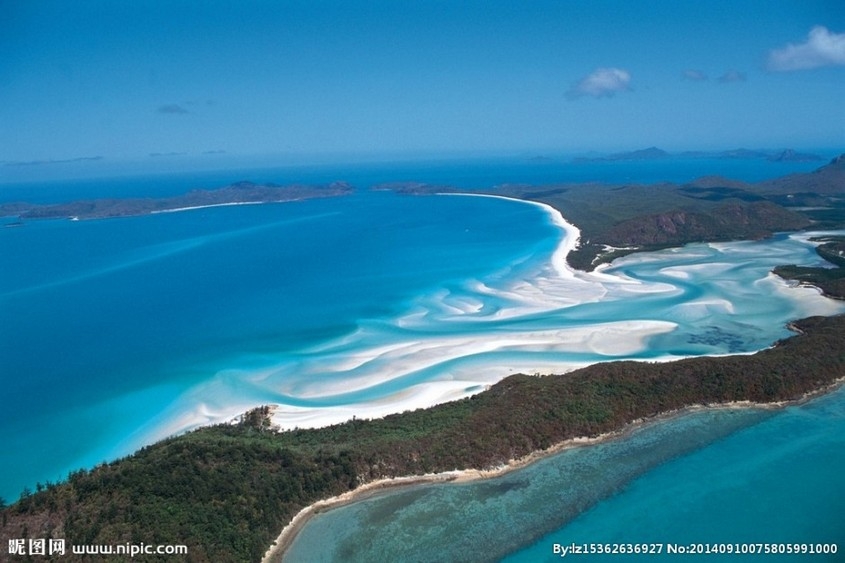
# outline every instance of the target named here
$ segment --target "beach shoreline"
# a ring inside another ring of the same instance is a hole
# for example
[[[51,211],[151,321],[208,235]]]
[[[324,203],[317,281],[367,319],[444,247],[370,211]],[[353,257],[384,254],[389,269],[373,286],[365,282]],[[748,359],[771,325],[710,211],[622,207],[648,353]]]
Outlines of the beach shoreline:
[[[569,253],[578,248],[581,238],[581,230],[565,218],[559,210],[548,204],[537,201],[493,194],[471,193],[453,193],[446,192],[435,194],[446,196],[481,197],[517,202],[534,206],[543,210],[550,218],[552,223],[565,234],[552,255],[551,263],[556,272],[564,278],[573,278],[578,271],[568,264],[566,259]]]
[[[596,445],[610,441],[624,439],[634,432],[651,425],[668,421],[690,414],[707,410],[730,409],[753,409],[774,411],[800,405],[833,392],[845,383],[845,376],[818,389],[805,393],[800,397],[791,400],[767,402],[737,401],[712,404],[694,404],[660,413],[650,417],[634,419],[618,429],[591,437],[585,436],[566,439],[544,450],[538,450],[520,458],[510,460],[504,465],[487,469],[466,469],[426,474],[385,478],[365,483],[340,495],[320,500],[300,510],[284,528],[265,553],[260,563],[276,563],[282,561],[284,554],[292,545],[301,531],[313,517],[323,512],[364,500],[374,495],[394,489],[428,484],[463,483],[496,478],[526,467],[534,463],[571,449]]]
[[[181,212],[186,211],[220,207],[236,206],[241,205],[262,205],[268,203],[282,203],[287,200],[280,200],[278,201],[251,201],[233,202],[209,204],[171,208],[155,210],[149,212],[149,215]],[[292,202],[297,200],[288,200]]]

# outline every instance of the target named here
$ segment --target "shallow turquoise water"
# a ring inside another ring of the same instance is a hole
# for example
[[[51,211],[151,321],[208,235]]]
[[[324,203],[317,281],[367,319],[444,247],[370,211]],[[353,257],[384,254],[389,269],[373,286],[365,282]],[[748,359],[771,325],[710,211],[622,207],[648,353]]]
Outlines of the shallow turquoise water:
[[[533,561],[554,560],[551,544],[575,542],[750,543],[837,544],[839,551],[836,555],[777,555],[755,556],[777,561],[843,561],[845,546],[845,481],[841,469],[845,460],[845,389],[805,405],[789,408],[692,453],[655,468],[629,484],[618,494],[596,505],[576,519],[514,554],[507,561]],[[744,560],[742,556],[701,556],[716,560]],[[615,560],[610,556],[594,558],[599,561]],[[667,559],[682,560],[683,555]]]
[[[595,561],[692,560],[734,561],[757,557],[769,560],[842,561],[842,554],[811,556],[666,555],[669,544],[813,543],[835,544],[845,550],[845,527],[841,517],[845,503],[845,481],[840,470],[845,460],[845,389],[828,396],[779,411],[744,409],[702,411],[646,425],[620,439],[568,450],[498,478],[464,484],[423,485],[390,492],[318,515],[308,522],[287,553],[284,561],[485,561],[528,562],[561,560],[553,545],[630,543],[662,545],[663,555],[569,555],[567,559]]]

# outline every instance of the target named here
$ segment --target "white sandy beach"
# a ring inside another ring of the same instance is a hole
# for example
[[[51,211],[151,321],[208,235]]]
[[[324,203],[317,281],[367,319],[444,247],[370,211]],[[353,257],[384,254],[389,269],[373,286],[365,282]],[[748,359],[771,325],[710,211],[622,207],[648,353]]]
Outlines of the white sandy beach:
[[[171,213],[194,210],[218,207],[246,205],[260,205],[266,203],[275,203],[273,202],[268,202],[258,201],[256,202],[229,202],[225,203],[202,205],[173,208],[151,211],[150,214]]]

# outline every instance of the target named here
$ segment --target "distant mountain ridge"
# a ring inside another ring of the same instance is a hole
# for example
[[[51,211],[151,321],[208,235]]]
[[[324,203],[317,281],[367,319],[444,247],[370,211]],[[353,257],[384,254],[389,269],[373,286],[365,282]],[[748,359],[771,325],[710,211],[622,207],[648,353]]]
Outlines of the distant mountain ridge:
[[[574,162],[612,161],[645,160],[651,160],[667,158],[672,156],[667,152],[654,146],[644,149],[627,152],[615,153],[607,156],[599,157],[582,157],[574,159]]]
[[[823,157],[815,154],[798,152],[790,148],[779,150],[755,150],[742,148],[720,151],[686,151],[678,153],[671,153],[653,146],[648,148],[626,152],[614,153],[606,156],[592,157],[576,157],[573,162],[631,161],[642,160],[652,160],[674,158],[705,158],[728,159],[743,159],[766,160],[773,162],[801,162],[824,161]]]

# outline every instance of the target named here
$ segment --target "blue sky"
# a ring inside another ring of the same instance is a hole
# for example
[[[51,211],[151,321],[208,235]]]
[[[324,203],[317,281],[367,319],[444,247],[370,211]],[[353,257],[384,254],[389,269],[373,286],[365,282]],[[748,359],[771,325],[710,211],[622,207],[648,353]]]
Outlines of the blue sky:
[[[464,2],[178,1],[0,0],[0,161],[7,163],[85,158],[134,159],[162,155],[264,155],[401,154],[467,152],[531,153],[629,150],[654,145],[670,150],[720,148],[845,147],[845,5],[840,0],[766,1],[668,1]]]

